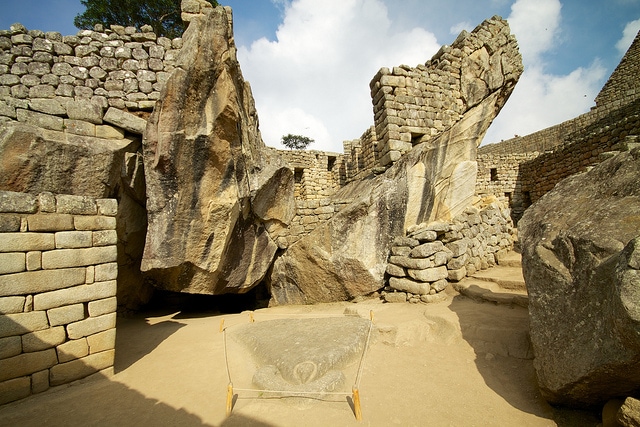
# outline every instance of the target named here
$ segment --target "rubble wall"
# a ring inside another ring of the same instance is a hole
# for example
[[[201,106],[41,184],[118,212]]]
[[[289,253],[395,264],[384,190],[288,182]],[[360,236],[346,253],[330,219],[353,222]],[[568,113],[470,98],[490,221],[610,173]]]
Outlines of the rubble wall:
[[[64,384],[113,367],[115,350],[117,254],[116,215],[118,206],[116,200],[44,193],[37,195],[0,191],[0,404],[23,398],[31,394],[42,392],[53,386]]]

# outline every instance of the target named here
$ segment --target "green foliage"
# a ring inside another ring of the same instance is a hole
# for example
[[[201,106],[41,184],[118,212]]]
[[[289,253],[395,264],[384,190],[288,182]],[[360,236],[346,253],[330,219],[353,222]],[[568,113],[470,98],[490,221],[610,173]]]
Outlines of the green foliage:
[[[107,28],[111,25],[133,26],[139,28],[146,24],[151,25],[157,35],[171,38],[180,37],[186,28],[181,18],[181,0],[81,0],[81,4],[85,6],[86,10],[74,18],[74,25],[80,29],[93,29],[94,25],[101,24]],[[218,5],[217,0],[208,0],[214,7]]]
[[[283,145],[284,145],[290,149],[305,149],[309,145],[314,142],[314,140],[305,136],[288,134],[288,135],[282,137],[281,141]]]

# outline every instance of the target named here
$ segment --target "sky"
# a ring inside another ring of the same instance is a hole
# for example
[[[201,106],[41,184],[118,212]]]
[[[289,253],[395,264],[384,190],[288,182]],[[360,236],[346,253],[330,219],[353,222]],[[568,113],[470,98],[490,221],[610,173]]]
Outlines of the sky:
[[[498,15],[507,19],[520,47],[525,70],[511,97],[489,129],[483,144],[528,134],[580,115],[595,105],[594,99],[617,65],[640,28],[640,0],[221,0],[220,4],[231,6],[234,12],[234,30],[239,59],[244,77],[251,84],[259,116],[261,132],[266,145],[282,148],[280,138],[288,133],[304,135],[316,141],[308,149],[342,152],[343,141],[359,138],[373,123],[373,110],[369,90],[369,82],[380,68],[406,64],[414,67],[429,60],[443,44],[451,44],[461,30],[471,30],[485,19]],[[18,21],[30,29],[61,32],[65,36],[79,31],[73,26],[73,17],[85,10],[79,0],[0,0],[0,30]]]

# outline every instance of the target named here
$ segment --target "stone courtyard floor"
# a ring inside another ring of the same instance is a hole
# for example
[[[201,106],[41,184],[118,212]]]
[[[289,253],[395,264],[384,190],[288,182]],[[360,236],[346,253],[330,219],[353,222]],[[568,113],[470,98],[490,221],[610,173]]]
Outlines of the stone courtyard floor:
[[[431,304],[383,304],[376,300],[362,302],[267,308],[252,312],[257,323],[270,318],[294,318],[301,316],[343,316],[346,311],[368,319],[373,314],[375,328],[363,365],[359,388],[363,420],[356,421],[350,396],[334,396],[326,400],[295,398],[278,398],[241,391],[235,393],[232,415],[226,418],[225,409],[228,379],[225,361],[224,334],[220,332],[221,319],[227,328],[249,322],[249,313],[227,314],[208,312],[161,310],[118,319],[115,368],[113,375],[82,380],[0,407],[0,425],[5,426],[376,426],[596,426],[599,421],[593,413],[553,409],[542,399],[537,388],[527,335],[528,321],[527,311],[524,307],[479,303],[451,291],[447,301]],[[235,388],[250,388],[252,359],[246,349],[227,340],[227,355]],[[346,389],[350,392],[356,369],[345,369],[347,376]]]

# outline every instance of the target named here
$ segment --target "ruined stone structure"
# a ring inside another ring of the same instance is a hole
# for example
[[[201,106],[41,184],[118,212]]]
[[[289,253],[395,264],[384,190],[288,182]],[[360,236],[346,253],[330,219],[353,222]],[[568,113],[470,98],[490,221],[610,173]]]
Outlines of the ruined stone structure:
[[[118,274],[116,220],[117,200],[44,193],[37,195],[0,191],[0,404],[41,392],[53,386],[67,383],[113,367],[114,360],[116,313],[116,279]]]

